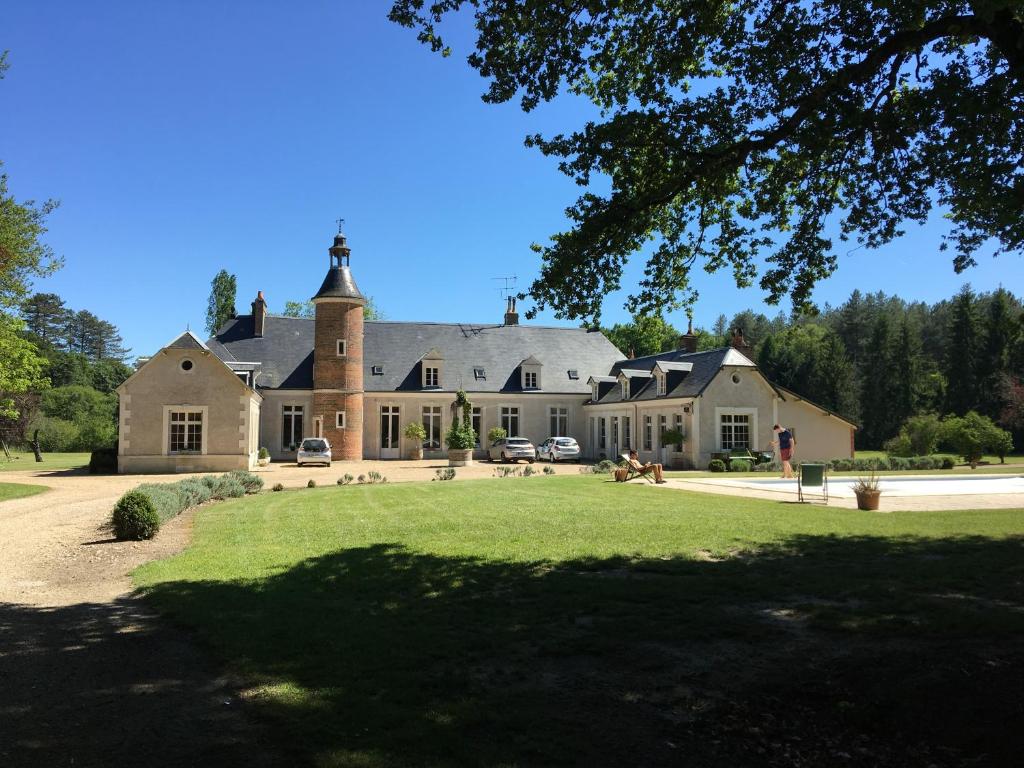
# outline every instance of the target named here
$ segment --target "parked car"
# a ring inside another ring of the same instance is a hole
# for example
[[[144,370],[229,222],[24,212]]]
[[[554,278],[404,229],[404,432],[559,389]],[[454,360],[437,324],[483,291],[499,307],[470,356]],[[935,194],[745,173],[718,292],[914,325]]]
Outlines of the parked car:
[[[506,437],[493,442],[489,449],[489,456],[491,461],[517,461],[524,458],[531,464],[536,460],[536,448],[527,438],[517,437]]]
[[[298,465],[319,463],[327,466],[331,466],[332,457],[330,444],[325,438],[307,438],[302,441],[297,452],[296,460]]]
[[[549,437],[538,447],[537,456],[539,460],[547,460],[553,463],[557,461],[579,461],[581,454],[578,443],[574,438],[566,437]]]

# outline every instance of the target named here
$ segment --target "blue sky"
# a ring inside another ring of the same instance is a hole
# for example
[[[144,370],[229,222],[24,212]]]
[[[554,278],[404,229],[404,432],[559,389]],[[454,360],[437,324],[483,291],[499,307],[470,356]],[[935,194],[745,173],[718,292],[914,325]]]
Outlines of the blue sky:
[[[567,97],[525,116],[515,104],[488,105],[479,100],[486,83],[463,61],[471,39],[465,23],[451,31],[457,55],[444,60],[416,42],[414,33],[387,22],[388,2],[114,2],[95,3],[12,0],[0,12],[0,50],[9,49],[10,70],[0,85],[0,154],[16,198],[57,198],[62,206],[50,217],[47,241],[67,262],[59,273],[35,285],[118,325],[134,354],[149,354],[184,328],[202,329],[210,280],[223,267],[238,276],[238,310],[245,313],[258,288],[264,291],[273,312],[287,300],[309,298],[323,278],[335,219],[345,217],[355,279],[391,320],[500,321],[504,306],[494,277],[516,275],[520,289],[529,285],[539,266],[528,245],[564,228],[563,210],[580,192],[548,159],[522,145],[526,133],[568,131],[586,119],[588,106]],[[842,259],[838,273],[819,287],[814,300],[839,304],[857,287],[932,302],[949,296],[968,280],[978,290],[1020,286],[1021,256],[979,257],[980,266],[958,277],[938,246],[944,227],[939,218],[879,252],[857,250]],[[757,289],[737,290],[728,273],[698,274],[697,325],[748,307],[774,314]],[[604,324],[629,319],[621,304],[644,267],[639,256],[630,263],[622,292],[606,297]],[[549,312],[534,322],[557,323]],[[686,326],[678,312],[668,319]]]

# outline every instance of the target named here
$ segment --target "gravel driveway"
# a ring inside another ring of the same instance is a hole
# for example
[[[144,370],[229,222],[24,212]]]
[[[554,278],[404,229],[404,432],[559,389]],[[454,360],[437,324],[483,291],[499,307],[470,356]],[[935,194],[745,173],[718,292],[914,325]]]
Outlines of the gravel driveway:
[[[180,551],[189,541],[192,515],[187,513],[165,525],[156,539],[149,542],[112,542],[106,523],[115,500],[127,489],[142,482],[175,480],[179,477],[91,476],[75,471],[19,471],[0,474],[0,482],[22,482],[50,486],[49,492],[0,504],[0,766],[185,765],[270,765],[283,762],[260,743],[259,730],[244,713],[234,682],[226,678],[185,633],[167,625],[130,593],[129,571],[144,562]]]

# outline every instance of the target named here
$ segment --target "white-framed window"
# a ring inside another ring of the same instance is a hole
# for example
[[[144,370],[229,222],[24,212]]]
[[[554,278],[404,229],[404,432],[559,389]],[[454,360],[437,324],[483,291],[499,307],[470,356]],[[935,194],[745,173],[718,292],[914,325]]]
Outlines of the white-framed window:
[[[600,449],[605,449],[607,446],[606,419],[602,417],[598,419],[598,444]]]
[[[478,449],[481,445],[482,436],[482,409],[478,406],[472,406],[471,417],[472,427],[476,436],[475,445]]]
[[[523,385],[525,389],[534,389],[538,388],[538,375],[536,371],[525,371],[523,375]]]
[[[659,418],[659,427],[658,431],[659,439],[659,448],[666,447],[663,440],[662,436],[667,429],[667,424],[668,424],[666,415],[660,413]]]
[[[595,381],[592,385],[592,401],[597,402],[599,394],[599,385]]]
[[[551,436],[559,437],[568,436],[568,408],[552,406],[549,409],[550,433]]]
[[[347,357],[347,341],[344,339],[337,339],[336,342],[336,355],[339,357]]]
[[[170,454],[203,453],[203,410],[182,409],[168,410],[168,450]]]
[[[422,406],[422,422],[426,435],[423,442],[423,448],[432,450],[441,448],[441,406]]]
[[[682,414],[674,414],[674,428],[681,434],[683,434],[683,418]],[[683,449],[682,441],[676,445],[675,450],[680,453]]]
[[[346,429],[346,411],[336,411],[336,429]]]
[[[651,415],[644,415],[643,450],[649,451],[653,449],[653,420]]]
[[[720,442],[722,450],[747,449],[751,448],[751,414],[731,413],[721,413],[720,418]]]
[[[630,387],[628,379],[623,379],[621,383],[621,396],[623,400],[628,400],[630,396]]]
[[[631,441],[631,416],[623,416],[623,448],[628,449],[632,448]]]
[[[513,406],[501,406],[501,426],[506,432],[509,437],[519,436],[520,432],[520,411],[519,407]]]
[[[298,446],[304,437],[303,426],[304,407],[300,405],[282,405],[282,448],[285,450],[294,450],[293,446]]]
[[[615,416],[611,416],[611,444],[613,449],[617,449],[619,445],[619,417]]]
[[[424,374],[423,378],[424,382],[424,387],[439,387],[439,372],[440,370],[438,366],[424,365]]]
[[[656,374],[657,388],[657,396],[665,396],[667,393],[667,389],[666,376],[662,373]]]

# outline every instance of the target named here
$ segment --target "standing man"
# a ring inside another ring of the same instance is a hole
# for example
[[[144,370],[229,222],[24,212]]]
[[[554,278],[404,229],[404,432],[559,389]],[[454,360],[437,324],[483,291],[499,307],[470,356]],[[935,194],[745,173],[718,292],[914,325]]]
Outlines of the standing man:
[[[775,423],[773,430],[776,436],[775,440],[771,441],[772,446],[778,445],[783,470],[782,479],[790,479],[794,478],[792,467],[790,463],[796,446],[796,440],[790,431]]]

